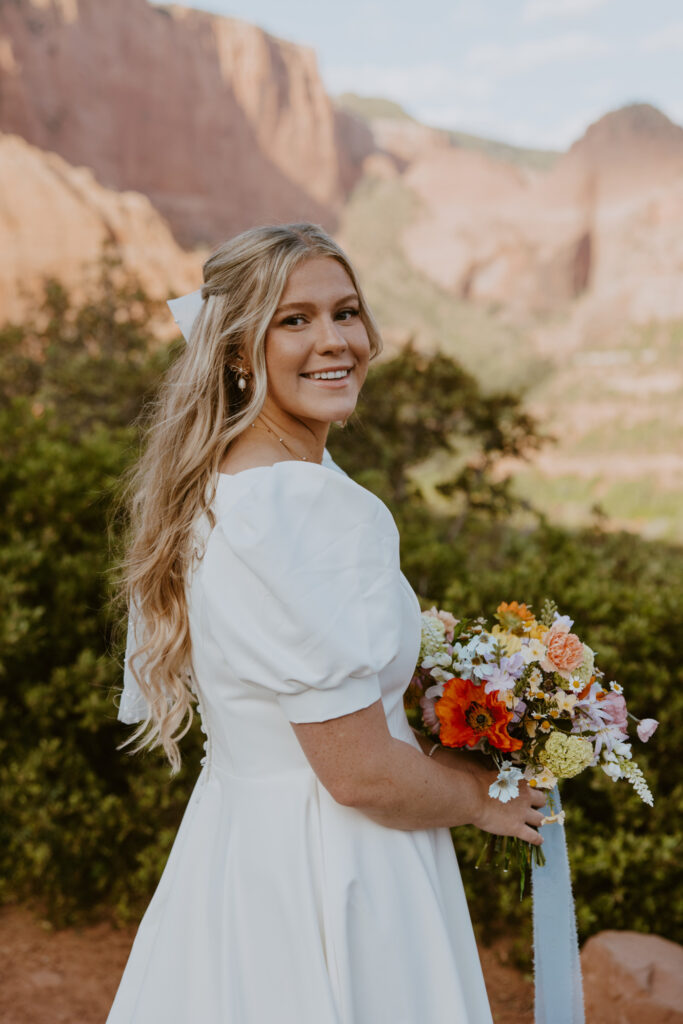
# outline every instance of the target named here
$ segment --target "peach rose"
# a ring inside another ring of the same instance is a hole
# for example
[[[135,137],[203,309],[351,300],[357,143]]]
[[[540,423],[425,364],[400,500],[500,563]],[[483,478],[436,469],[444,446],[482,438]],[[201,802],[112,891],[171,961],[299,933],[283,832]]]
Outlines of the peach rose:
[[[547,659],[550,663],[550,670],[561,672],[570,672],[580,666],[583,660],[584,652],[584,647],[582,642],[574,633],[557,630],[553,628],[548,633],[545,641],[547,650]]]

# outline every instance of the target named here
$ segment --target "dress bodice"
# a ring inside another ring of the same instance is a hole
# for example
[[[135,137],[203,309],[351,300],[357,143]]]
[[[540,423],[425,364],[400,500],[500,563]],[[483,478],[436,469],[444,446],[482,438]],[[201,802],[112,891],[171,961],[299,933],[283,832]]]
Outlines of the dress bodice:
[[[401,700],[415,665],[419,646],[419,602],[400,570],[398,535],[391,513],[377,497],[329,466],[287,461],[219,477],[215,500],[215,526],[204,540],[202,554],[189,582],[188,595],[195,686],[208,742],[209,766],[238,777],[257,777],[310,768],[289,722],[322,721],[358,710],[381,698],[391,733],[415,744]]]

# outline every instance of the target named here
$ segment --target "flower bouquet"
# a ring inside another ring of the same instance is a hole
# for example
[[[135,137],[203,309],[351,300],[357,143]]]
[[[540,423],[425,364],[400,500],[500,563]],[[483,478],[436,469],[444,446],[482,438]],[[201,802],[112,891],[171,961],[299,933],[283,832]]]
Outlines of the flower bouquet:
[[[549,810],[554,811],[550,794],[560,779],[573,777],[590,766],[599,766],[612,780],[627,779],[643,802],[652,805],[652,795],[632,753],[627,728],[628,717],[635,718],[639,740],[647,741],[659,724],[653,719],[638,720],[628,712],[620,684],[614,681],[604,683],[604,674],[595,664],[595,652],[571,631],[573,620],[559,613],[554,602],[546,601],[537,620],[530,607],[515,601],[498,605],[495,624],[489,631],[485,619],[458,622],[450,613],[433,608],[422,614],[422,634],[418,664],[408,690],[408,705],[420,706],[422,730],[446,747],[476,749],[491,758],[499,773],[489,789],[489,796],[505,802],[518,795],[520,780],[549,792]],[[502,855],[504,871],[516,859],[521,871],[521,893],[532,856],[538,864],[544,863],[542,849],[521,840],[490,836],[481,855]],[[547,816],[544,823],[564,821],[564,812]]]

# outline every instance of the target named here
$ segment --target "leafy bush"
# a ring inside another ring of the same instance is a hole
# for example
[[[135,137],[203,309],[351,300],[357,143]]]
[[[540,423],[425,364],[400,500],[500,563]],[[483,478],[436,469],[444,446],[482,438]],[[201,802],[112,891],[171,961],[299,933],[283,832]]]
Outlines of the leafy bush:
[[[582,638],[597,652],[600,668],[623,685],[630,709],[637,717],[657,717],[661,727],[646,746],[634,739],[634,755],[646,774],[655,797],[654,810],[644,805],[624,781],[615,784],[594,769],[563,783],[563,801],[568,815],[567,830],[581,936],[606,928],[650,930],[678,941],[683,941],[683,898],[675,851],[680,844],[683,803],[683,773],[678,752],[676,724],[683,714],[683,663],[679,646],[683,630],[683,550],[661,543],[649,543],[630,533],[606,533],[597,528],[570,533],[539,518],[525,530],[511,528],[505,514],[512,510],[502,484],[489,489],[485,471],[478,485],[478,508],[463,524],[461,513],[436,515],[426,507],[417,485],[405,487],[405,497],[398,501],[387,472],[376,471],[369,482],[391,505],[402,536],[402,568],[427,607],[435,603],[460,617],[491,616],[501,600],[521,600],[539,609],[545,597],[554,597],[563,613],[571,615]],[[514,883],[473,868],[483,841],[477,829],[453,829],[475,922],[485,922],[486,933],[528,921],[528,908],[518,905]],[[349,449],[354,453],[351,465],[372,464],[371,452],[363,451],[363,418],[372,415],[373,436],[387,438],[390,446],[396,433],[395,418],[401,411],[374,403],[375,393],[391,393],[387,382],[404,368],[410,377],[416,406],[429,410],[435,382],[422,375],[411,358],[378,367],[364,396],[356,436],[345,433],[336,438],[335,453],[343,466]],[[458,510],[468,492],[460,489]],[[514,405],[507,405],[507,416],[514,418]],[[493,455],[506,451],[502,440]],[[516,435],[523,451],[525,434]]]
[[[173,782],[158,751],[133,758],[115,748],[129,731],[115,721],[114,688],[120,685],[121,663],[114,653],[115,621],[108,604],[108,518],[118,479],[138,450],[137,431],[129,426],[174,350],[150,343],[145,323],[154,310],[144,296],[105,265],[100,291],[76,309],[59,286],[49,285],[37,322],[0,331],[0,427],[6,442],[0,484],[5,503],[0,530],[0,712],[4,726],[0,747],[0,900],[35,898],[58,924],[111,912],[120,920],[139,917],[156,884],[199,769],[202,736],[196,725],[183,742],[185,765]],[[561,531],[527,511],[525,530],[509,525],[518,504],[495,468],[500,457],[524,453],[541,442],[536,428],[513,395],[483,396],[474,380],[444,356],[424,357],[409,349],[371,371],[355,421],[329,441],[340,464],[389,503],[401,529],[404,571],[426,602],[449,607],[458,615],[491,614],[501,599],[519,599],[538,606],[546,595],[554,597],[599,654],[601,667],[624,685],[633,712],[660,718],[660,731],[637,754],[655,791],[655,810],[644,807],[627,787],[591,772],[567,783],[563,794],[582,936],[607,927],[652,930],[681,942],[682,901],[674,850],[680,845],[683,786],[674,727],[683,710],[682,672],[676,647],[683,630],[683,551],[621,533]],[[454,831],[474,918],[487,928],[528,926],[528,906],[518,906],[515,883],[472,868],[482,837],[475,830]]]
[[[76,310],[58,285],[48,286],[39,326],[8,327],[0,333],[0,428],[4,441],[0,483],[4,504],[0,532],[0,710],[3,726],[0,742],[0,899],[39,898],[54,922],[65,923],[116,904],[120,917],[138,915],[160,873],[199,764],[199,736],[188,737],[186,766],[173,786],[164,763],[154,755],[134,760],[114,748],[125,737],[112,701],[113,687],[120,685],[120,661],[111,654],[115,624],[108,606],[108,516],[118,479],[137,449],[137,431],[125,425],[151,391],[169,352],[149,353],[149,339],[140,326],[151,310],[143,295],[129,289],[121,293],[106,274],[99,295]],[[112,307],[133,313],[115,320]]]

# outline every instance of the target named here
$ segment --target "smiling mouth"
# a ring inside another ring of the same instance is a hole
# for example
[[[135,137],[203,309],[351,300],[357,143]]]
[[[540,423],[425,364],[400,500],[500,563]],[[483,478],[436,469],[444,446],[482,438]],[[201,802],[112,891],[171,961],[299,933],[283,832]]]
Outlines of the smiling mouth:
[[[304,373],[300,375],[306,379],[317,380],[342,380],[349,376],[352,371],[352,368],[347,368],[342,370],[325,371],[310,373]]]

